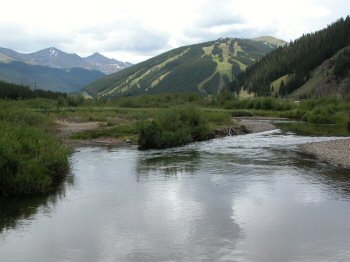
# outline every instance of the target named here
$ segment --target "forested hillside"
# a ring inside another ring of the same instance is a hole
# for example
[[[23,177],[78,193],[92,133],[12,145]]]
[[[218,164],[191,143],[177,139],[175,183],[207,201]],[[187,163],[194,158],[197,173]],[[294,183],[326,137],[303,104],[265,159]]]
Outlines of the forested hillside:
[[[263,58],[257,63],[246,69],[247,70],[238,77],[238,84],[248,91],[258,95],[278,95],[285,96],[290,94],[300,87],[307,83],[313,76],[314,70],[326,60],[331,58],[337,54],[340,50],[350,45],[350,18],[346,16],[346,19],[340,19],[323,30],[305,35],[284,47],[280,47]],[[349,58],[348,51],[345,52],[335,59],[333,59],[332,69],[327,73],[335,75],[334,76],[339,84],[345,77],[349,76]],[[333,71],[333,63],[335,66]]]
[[[0,99],[16,100],[21,99],[43,98],[53,99],[57,99],[60,97],[67,97],[67,94],[59,92],[55,92],[38,89],[33,90],[26,86],[9,83],[2,81],[0,81]]]
[[[100,97],[110,97],[124,95],[136,95],[146,93],[152,94],[170,92],[174,93],[185,92],[199,92],[205,94],[216,94],[224,88],[231,85],[233,79],[250,65],[257,61],[266,54],[277,48],[277,45],[272,44],[262,39],[256,40],[229,38],[204,43],[177,48],[121,71],[98,80],[84,88],[90,95]],[[278,43],[282,43],[279,39]]]

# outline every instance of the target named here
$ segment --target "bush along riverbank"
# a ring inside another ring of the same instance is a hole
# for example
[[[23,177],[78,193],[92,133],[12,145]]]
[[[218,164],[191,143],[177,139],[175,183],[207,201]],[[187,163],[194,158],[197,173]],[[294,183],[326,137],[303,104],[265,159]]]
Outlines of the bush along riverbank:
[[[138,144],[140,149],[159,149],[184,145],[193,142],[207,140],[217,137],[242,134],[248,132],[242,127],[229,127],[213,128],[212,123],[216,121],[220,123],[231,122],[229,115],[223,114],[217,114],[217,119],[214,119],[212,114],[201,110],[197,107],[192,105],[186,105],[181,107],[171,108],[161,112],[152,119],[148,119],[137,124],[138,134]]]
[[[177,146],[186,144],[195,141],[200,141],[212,138],[213,136],[209,127],[208,121],[205,117],[204,113],[194,106],[184,106],[163,111],[153,119],[149,119],[138,124],[139,135],[138,140],[139,147],[142,149],[157,148],[157,149]]]
[[[69,157],[71,150],[66,146],[48,130],[50,123],[46,117],[36,113],[12,108],[0,111],[0,196],[13,196],[34,195],[43,194],[51,191],[55,183],[64,177],[69,172]]]

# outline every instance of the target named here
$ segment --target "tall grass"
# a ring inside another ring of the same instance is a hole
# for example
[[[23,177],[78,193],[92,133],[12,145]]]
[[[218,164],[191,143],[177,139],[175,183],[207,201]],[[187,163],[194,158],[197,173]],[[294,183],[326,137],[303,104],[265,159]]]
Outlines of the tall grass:
[[[115,138],[128,137],[137,135],[137,131],[133,124],[123,124],[114,127],[108,128],[104,128],[88,130],[76,133],[71,136],[71,139],[94,139],[104,137],[111,137]]]
[[[57,138],[50,132],[52,125],[49,117],[40,113],[35,112],[23,106],[21,102],[9,103],[0,110],[0,195],[32,195],[45,193],[51,190],[54,183],[66,174],[69,168],[69,163],[68,158],[71,151]],[[7,103],[2,101],[3,105]]]
[[[233,98],[221,102],[221,106],[226,109],[247,109],[264,110],[268,110],[283,111],[290,110],[296,107],[294,103],[286,99],[278,99],[271,97],[256,97],[254,98],[249,98],[243,99]]]
[[[67,172],[69,168],[68,156],[69,152],[67,148],[61,144],[59,140],[46,132],[35,127],[29,126],[19,126],[13,123],[2,121],[0,125],[0,195],[17,195],[38,194],[48,192],[55,181],[64,176]]]
[[[286,113],[286,116],[294,117],[311,123],[324,124],[334,124],[340,126],[348,126],[350,122],[350,99],[341,99],[333,97],[326,97],[317,99],[302,100],[298,108]]]

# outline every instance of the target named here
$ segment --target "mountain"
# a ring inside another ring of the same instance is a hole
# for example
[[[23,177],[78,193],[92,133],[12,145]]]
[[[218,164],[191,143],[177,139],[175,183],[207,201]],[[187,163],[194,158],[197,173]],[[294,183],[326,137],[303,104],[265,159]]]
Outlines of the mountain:
[[[291,95],[295,97],[322,96],[332,94],[343,96],[350,92],[350,87],[348,79],[350,75],[350,58],[349,54],[350,38],[350,16],[340,19],[322,30],[305,35],[287,45],[280,47],[263,58],[258,62],[248,68],[238,76],[238,85],[249,92],[260,96],[264,95],[287,96]]]
[[[45,66],[55,68],[72,68],[76,67],[88,69],[94,69],[86,61],[76,54],[69,54],[61,51],[53,47],[45,49],[30,54],[26,54],[24,62],[30,64]]]
[[[119,72],[106,76],[87,86],[85,90],[89,95],[100,97],[110,97],[124,95],[134,95],[146,93],[179,92],[200,92],[206,94],[215,94],[225,87],[230,85],[235,76],[278,46],[261,41],[257,41],[246,39],[228,38],[198,44],[180,47],[164,53]]]
[[[13,61],[6,63],[0,63],[0,79],[4,81],[18,84],[27,85],[33,88],[36,87],[46,90],[64,92],[69,93],[81,91],[86,85],[104,76],[103,72],[90,70],[79,68],[63,69],[46,67],[46,66],[31,65],[21,62]]]
[[[20,53],[10,49],[4,48],[0,48],[0,79],[8,82],[25,85],[34,86],[47,90],[65,92],[71,93],[81,91],[85,86],[98,79],[108,74],[118,71],[131,66],[131,64],[118,61],[114,59],[110,59],[97,53],[86,58],[82,58],[76,54],[69,54],[50,46],[50,48],[27,54]]]
[[[266,43],[267,44],[274,46],[284,46],[288,44],[286,41],[270,36],[259,36],[261,37],[253,38],[252,39],[252,40]]]
[[[94,53],[94,54],[83,59],[87,62],[87,63],[91,65],[96,69],[107,74],[111,74],[119,71],[132,65],[131,63],[119,61],[115,59],[111,59],[104,56],[98,53]]]
[[[295,98],[316,97],[332,95],[333,96],[345,97],[350,94],[350,46],[340,50],[340,51],[329,59],[326,60],[319,66],[311,72],[309,80],[299,88],[290,94],[290,96]]]
[[[128,67],[132,65],[132,64],[126,62],[122,62],[114,59],[110,59],[101,55],[96,53],[93,55],[86,58],[82,58],[76,54],[69,54],[62,51],[54,47],[50,47],[37,52],[25,54],[14,51],[10,49],[4,48],[0,48],[0,62],[4,62],[15,61],[33,65],[39,65],[54,68],[68,69],[71,68],[82,68],[92,70],[98,70],[106,74],[114,73]]]

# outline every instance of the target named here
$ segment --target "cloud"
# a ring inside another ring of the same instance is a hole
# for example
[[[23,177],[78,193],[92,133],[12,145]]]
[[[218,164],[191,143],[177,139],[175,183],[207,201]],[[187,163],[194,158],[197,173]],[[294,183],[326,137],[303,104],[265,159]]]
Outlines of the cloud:
[[[84,0],[63,0],[59,2],[48,0],[34,0],[30,1],[12,0],[2,3],[2,10],[6,10],[0,17],[0,46],[11,48],[20,51],[31,52],[51,46],[56,46],[64,51],[81,55],[88,55],[96,51],[123,60],[137,62],[178,46],[216,39],[222,37],[254,37],[260,35],[272,35],[288,41],[308,32],[318,30],[337,19],[350,13],[350,7],[346,0],[296,0],[292,1],[268,0],[263,1],[253,0],[171,0],[167,1],[155,0],[144,1],[140,0]]]

